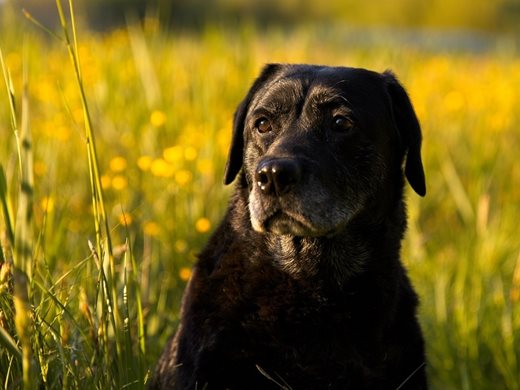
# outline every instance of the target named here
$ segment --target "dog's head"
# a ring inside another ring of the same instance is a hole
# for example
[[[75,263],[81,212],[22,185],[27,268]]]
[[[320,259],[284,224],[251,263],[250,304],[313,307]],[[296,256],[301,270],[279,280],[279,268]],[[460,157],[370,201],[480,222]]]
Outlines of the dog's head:
[[[373,201],[402,190],[402,169],[413,189],[422,197],[426,191],[420,151],[421,143],[420,126],[407,94],[391,72],[379,73],[355,68],[273,64],[266,66],[235,113],[233,135],[224,180],[226,184],[231,183],[242,168],[248,186],[249,208],[252,226],[256,231],[297,236],[328,236],[340,231],[363,209],[374,207]]]

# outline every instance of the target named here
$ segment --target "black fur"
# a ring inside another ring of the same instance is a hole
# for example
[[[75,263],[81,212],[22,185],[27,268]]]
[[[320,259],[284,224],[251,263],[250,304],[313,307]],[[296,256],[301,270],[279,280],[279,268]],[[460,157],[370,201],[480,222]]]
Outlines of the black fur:
[[[235,191],[226,215],[200,256],[184,296],[179,328],[160,358],[151,388],[192,389],[427,389],[422,335],[416,316],[417,299],[400,260],[400,243],[406,227],[405,205],[403,199],[404,174],[417,194],[424,195],[426,190],[420,152],[421,140],[420,127],[406,92],[390,72],[381,74],[360,69],[323,67],[304,65],[268,65],[256,81],[235,114],[233,137],[224,181],[229,184],[238,175]]]

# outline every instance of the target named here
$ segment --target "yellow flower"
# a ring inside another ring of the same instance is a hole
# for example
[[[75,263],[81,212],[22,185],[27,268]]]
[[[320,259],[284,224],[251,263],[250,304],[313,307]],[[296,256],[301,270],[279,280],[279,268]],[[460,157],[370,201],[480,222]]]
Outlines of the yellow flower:
[[[193,147],[191,146],[189,146],[185,148],[184,153],[184,158],[188,161],[192,161],[196,159],[198,154],[197,150]]]
[[[162,159],[156,159],[151,163],[150,170],[153,175],[160,177],[169,177],[173,176],[174,172],[174,168],[164,160]]]
[[[164,125],[166,121],[166,117],[165,113],[159,110],[154,110],[151,115],[150,118],[150,123],[155,127],[160,127]]]
[[[211,223],[208,218],[203,217],[201,218],[200,218],[196,221],[195,226],[196,230],[201,233],[205,233],[209,231],[211,227]]]
[[[132,216],[130,214],[126,213],[121,213],[118,218],[120,224],[125,226],[128,225],[132,224],[133,220]]]
[[[182,267],[179,272],[179,276],[181,279],[181,280],[185,281],[185,282],[189,280],[192,274],[192,270],[188,267]]]
[[[45,213],[51,213],[54,209],[55,203],[53,198],[51,197],[45,197],[41,200],[40,204],[42,208]]]
[[[177,145],[167,148],[163,151],[163,156],[166,161],[170,163],[175,164],[179,162],[182,157],[183,153],[183,149],[180,145]]]
[[[100,177],[101,183],[101,185],[103,189],[106,189],[110,187],[112,182],[112,180],[108,175],[104,175]]]
[[[143,171],[148,171],[150,168],[152,164],[153,159],[149,156],[142,156],[138,158],[137,163],[138,167]]]
[[[144,224],[143,230],[145,235],[150,236],[157,236],[160,232],[160,228],[158,224],[152,221],[149,221]]]
[[[120,191],[128,187],[128,182],[127,178],[121,175],[117,175],[112,178],[112,186],[116,191]]]
[[[176,182],[181,186],[183,186],[190,182],[192,178],[192,173],[189,171],[185,170],[181,170],[177,172],[176,171],[175,178]]]
[[[121,172],[125,170],[127,166],[127,162],[126,159],[120,156],[118,156],[111,159],[109,165],[110,165],[110,169],[114,172]]]

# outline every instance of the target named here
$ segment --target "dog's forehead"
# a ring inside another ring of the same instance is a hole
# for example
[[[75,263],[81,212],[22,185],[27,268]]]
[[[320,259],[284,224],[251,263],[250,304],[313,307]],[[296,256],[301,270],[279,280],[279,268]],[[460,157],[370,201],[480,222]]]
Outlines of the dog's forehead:
[[[294,65],[287,65],[275,77],[260,88],[253,100],[252,107],[265,106],[273,106],[277,108],[290,105],[303,100],[312,101],[319,104],[320,102],[338,98],[342,98],[354,104],[358,102],[378,100],[384,98],[384,88],[381,75],[375,72],[359,68]]]

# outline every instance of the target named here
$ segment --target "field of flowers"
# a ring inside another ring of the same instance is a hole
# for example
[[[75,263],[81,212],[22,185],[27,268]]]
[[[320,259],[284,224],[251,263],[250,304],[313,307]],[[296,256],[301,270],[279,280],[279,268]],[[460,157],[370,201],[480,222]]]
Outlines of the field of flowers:
[[[20,387],[77,388],[143,387],[164,343],[176,327],[180,297],[196,255],[223,214],[230,191],[221,182],[230,134],[232,112],[265,62],[307,62],[394,70],[408,90],[422,124],[424,137],[423,157],[429,193],[423,199],[408,191],[410,223],[402,255],[421,299],[420,319],[426,336],[431,384],[434,389],[520,389],[520,162],[520,60],[517,49],[503,44],[478,52],[424,48],[386,36],[371,44],[351,44],[357,39],[338,29],[261,30],[246,26],[238,30],[208,28],[196,34],[164,31],[155,19],[105,34],[80,30],[75,43],[75,32],[68,26],[69,51],[63,30],[53,36],[20,17],[16,22],[4,20],[0,25],[0,43],[4,80],[0,84],[0,382],[5,389]]]

